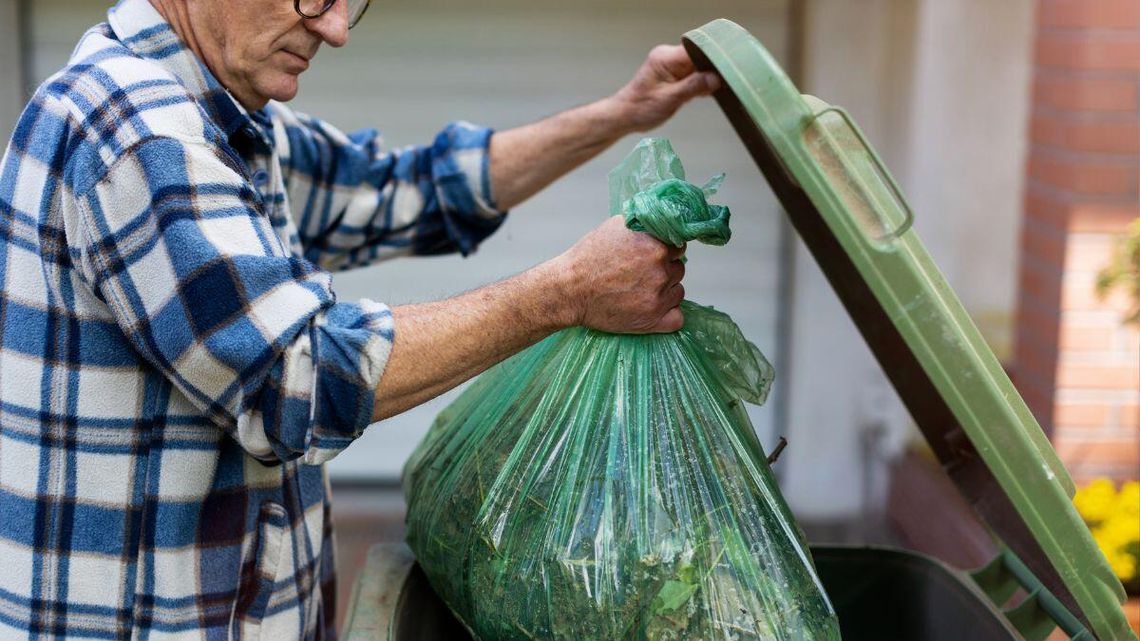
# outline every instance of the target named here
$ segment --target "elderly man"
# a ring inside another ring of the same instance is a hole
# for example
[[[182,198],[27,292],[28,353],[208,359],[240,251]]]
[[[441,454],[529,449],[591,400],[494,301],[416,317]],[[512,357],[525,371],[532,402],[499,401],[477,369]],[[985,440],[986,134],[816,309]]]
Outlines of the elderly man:
[[[628,85],[610,97],[500,134],[464,123],[451,124],[428,146],[386,151],[373,130],[350,135],[284,106],[322,42],[339,48],[367,6],[367,0],[123,0],[83,37],[68,65],[40,87],[15,129],[0,172],[0,639],[333,639],[334,570],[324,463],[359,436],[367,425],[422,403],[561,328],[580,325],[616,332],[668,332],[681,327],[682,253],[610,219],[559,256],[515,277],[448,300],[393,308],[371,301],[337,301],[327,270],[356,267],[398,255],[471,251],[500,224],[505,212],[628,133],[657,127],[689,99],[715,90],[717,79],[697,72],[680,47],[656,47]]]

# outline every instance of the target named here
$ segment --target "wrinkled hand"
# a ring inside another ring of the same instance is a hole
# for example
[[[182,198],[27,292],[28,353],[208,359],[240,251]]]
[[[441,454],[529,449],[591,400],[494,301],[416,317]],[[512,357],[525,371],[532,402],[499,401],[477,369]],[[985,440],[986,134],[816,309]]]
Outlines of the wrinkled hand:
[[[683,317],[679,306],[684,296],[683,280],[685,268],[681,261],[685,248],[668,246],[645,233],[628,231],[621,216],[614,216],[582,238],[569,250],[557,259],[569,282],[567,298],[573,310],[571,323],[613,333],[664,333],[676,331],[683,326]]]
[[[631,81],[611,98],[630,130],[636,132],[648,131],[664,123],[685,103],[695,97],[711,94],[722,85],[718,75],[712,72],[697,72],[691,59],[681,45],[659,45],[652,50]]]

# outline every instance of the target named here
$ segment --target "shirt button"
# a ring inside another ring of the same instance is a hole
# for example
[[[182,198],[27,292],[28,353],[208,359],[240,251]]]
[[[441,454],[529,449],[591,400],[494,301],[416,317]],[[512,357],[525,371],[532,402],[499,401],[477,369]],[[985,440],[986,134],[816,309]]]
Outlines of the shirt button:
[[[259,169],[254,173],[252,177],[255,184],[260,187],[268,183],[268,173],[263,169]]]

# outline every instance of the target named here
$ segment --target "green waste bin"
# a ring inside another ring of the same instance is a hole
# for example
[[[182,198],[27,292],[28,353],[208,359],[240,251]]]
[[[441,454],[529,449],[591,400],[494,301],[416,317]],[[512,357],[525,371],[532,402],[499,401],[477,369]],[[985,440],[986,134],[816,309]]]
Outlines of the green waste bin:
[[[837,612],[844,641],[1004,641],[1024,638],[966,575],[928,557],[908,551],[886,548],[813,546],[812,551],[817,571]],[[353,595],[343,641],[468,641],[472,638],[432,589],[406,545],[383,544],[373,547]]]
[[[717,20],[684,35],[683,43],[700,69],[716,69],[726,84],[715,96],[927,440],[945,472],[991,531],[1002,552],[984,567],[967,574],[919,554],[880,548],[812,548],[819,574],[837,610],[845,640],[1043,640],[1058,626],[1072,639],[1110,641],[1136,639],[1123,614],[1124,591],[1072,504],[1073,483],[1036,421],[912,228],[913,215],[899,188],[849,115],[843,109],[799,92],[761,44],[744,29],[728,20]],[[347,636],[350,641],[462,639],[466,636],[433,594],[404,551],[402,579],[386,583],[382,609],[358,587]],[[1019,588],[1026,596],[1014,608],[1001,608]]]

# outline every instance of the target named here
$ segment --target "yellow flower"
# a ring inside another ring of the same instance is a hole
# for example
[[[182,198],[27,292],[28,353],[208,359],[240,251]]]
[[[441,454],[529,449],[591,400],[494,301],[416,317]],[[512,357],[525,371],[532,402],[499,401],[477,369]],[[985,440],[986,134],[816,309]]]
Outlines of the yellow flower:
[[[1121,513],[1128,514],[1137,517],[1136,522],[1140,525],[1140,481],[1130,481],[1123,484],[1117,497],[1118,507]]]
[[[1108,557],[1109,565],[1122,583],[1127,583],[1137,576],[1137,561],[1136,557],[1130,554],[1122,553],[1117,553]]]
[[[1131,481],[1123,484],[1118,493],[1111,480],[1097,479],[1079,490],[1074,498],[1074,504],[1090,528],[1096,542],[1118,578],[1127,585],[1140,580],[1140,482]]]
[[[1079,489],[1073,499],[1073,503],[1086,522],[1093,526],[1097,525],[1110,515],[1117,503],[1117,495],[1115,487],[1111,480],[1105,479],[1098,479]]]
[[[1119,511],[1117,511],[1105,522],[1112,534],[1113,541],[1120,547],[1124,547],[1132,545],[1140,544],[1140,517]]]

